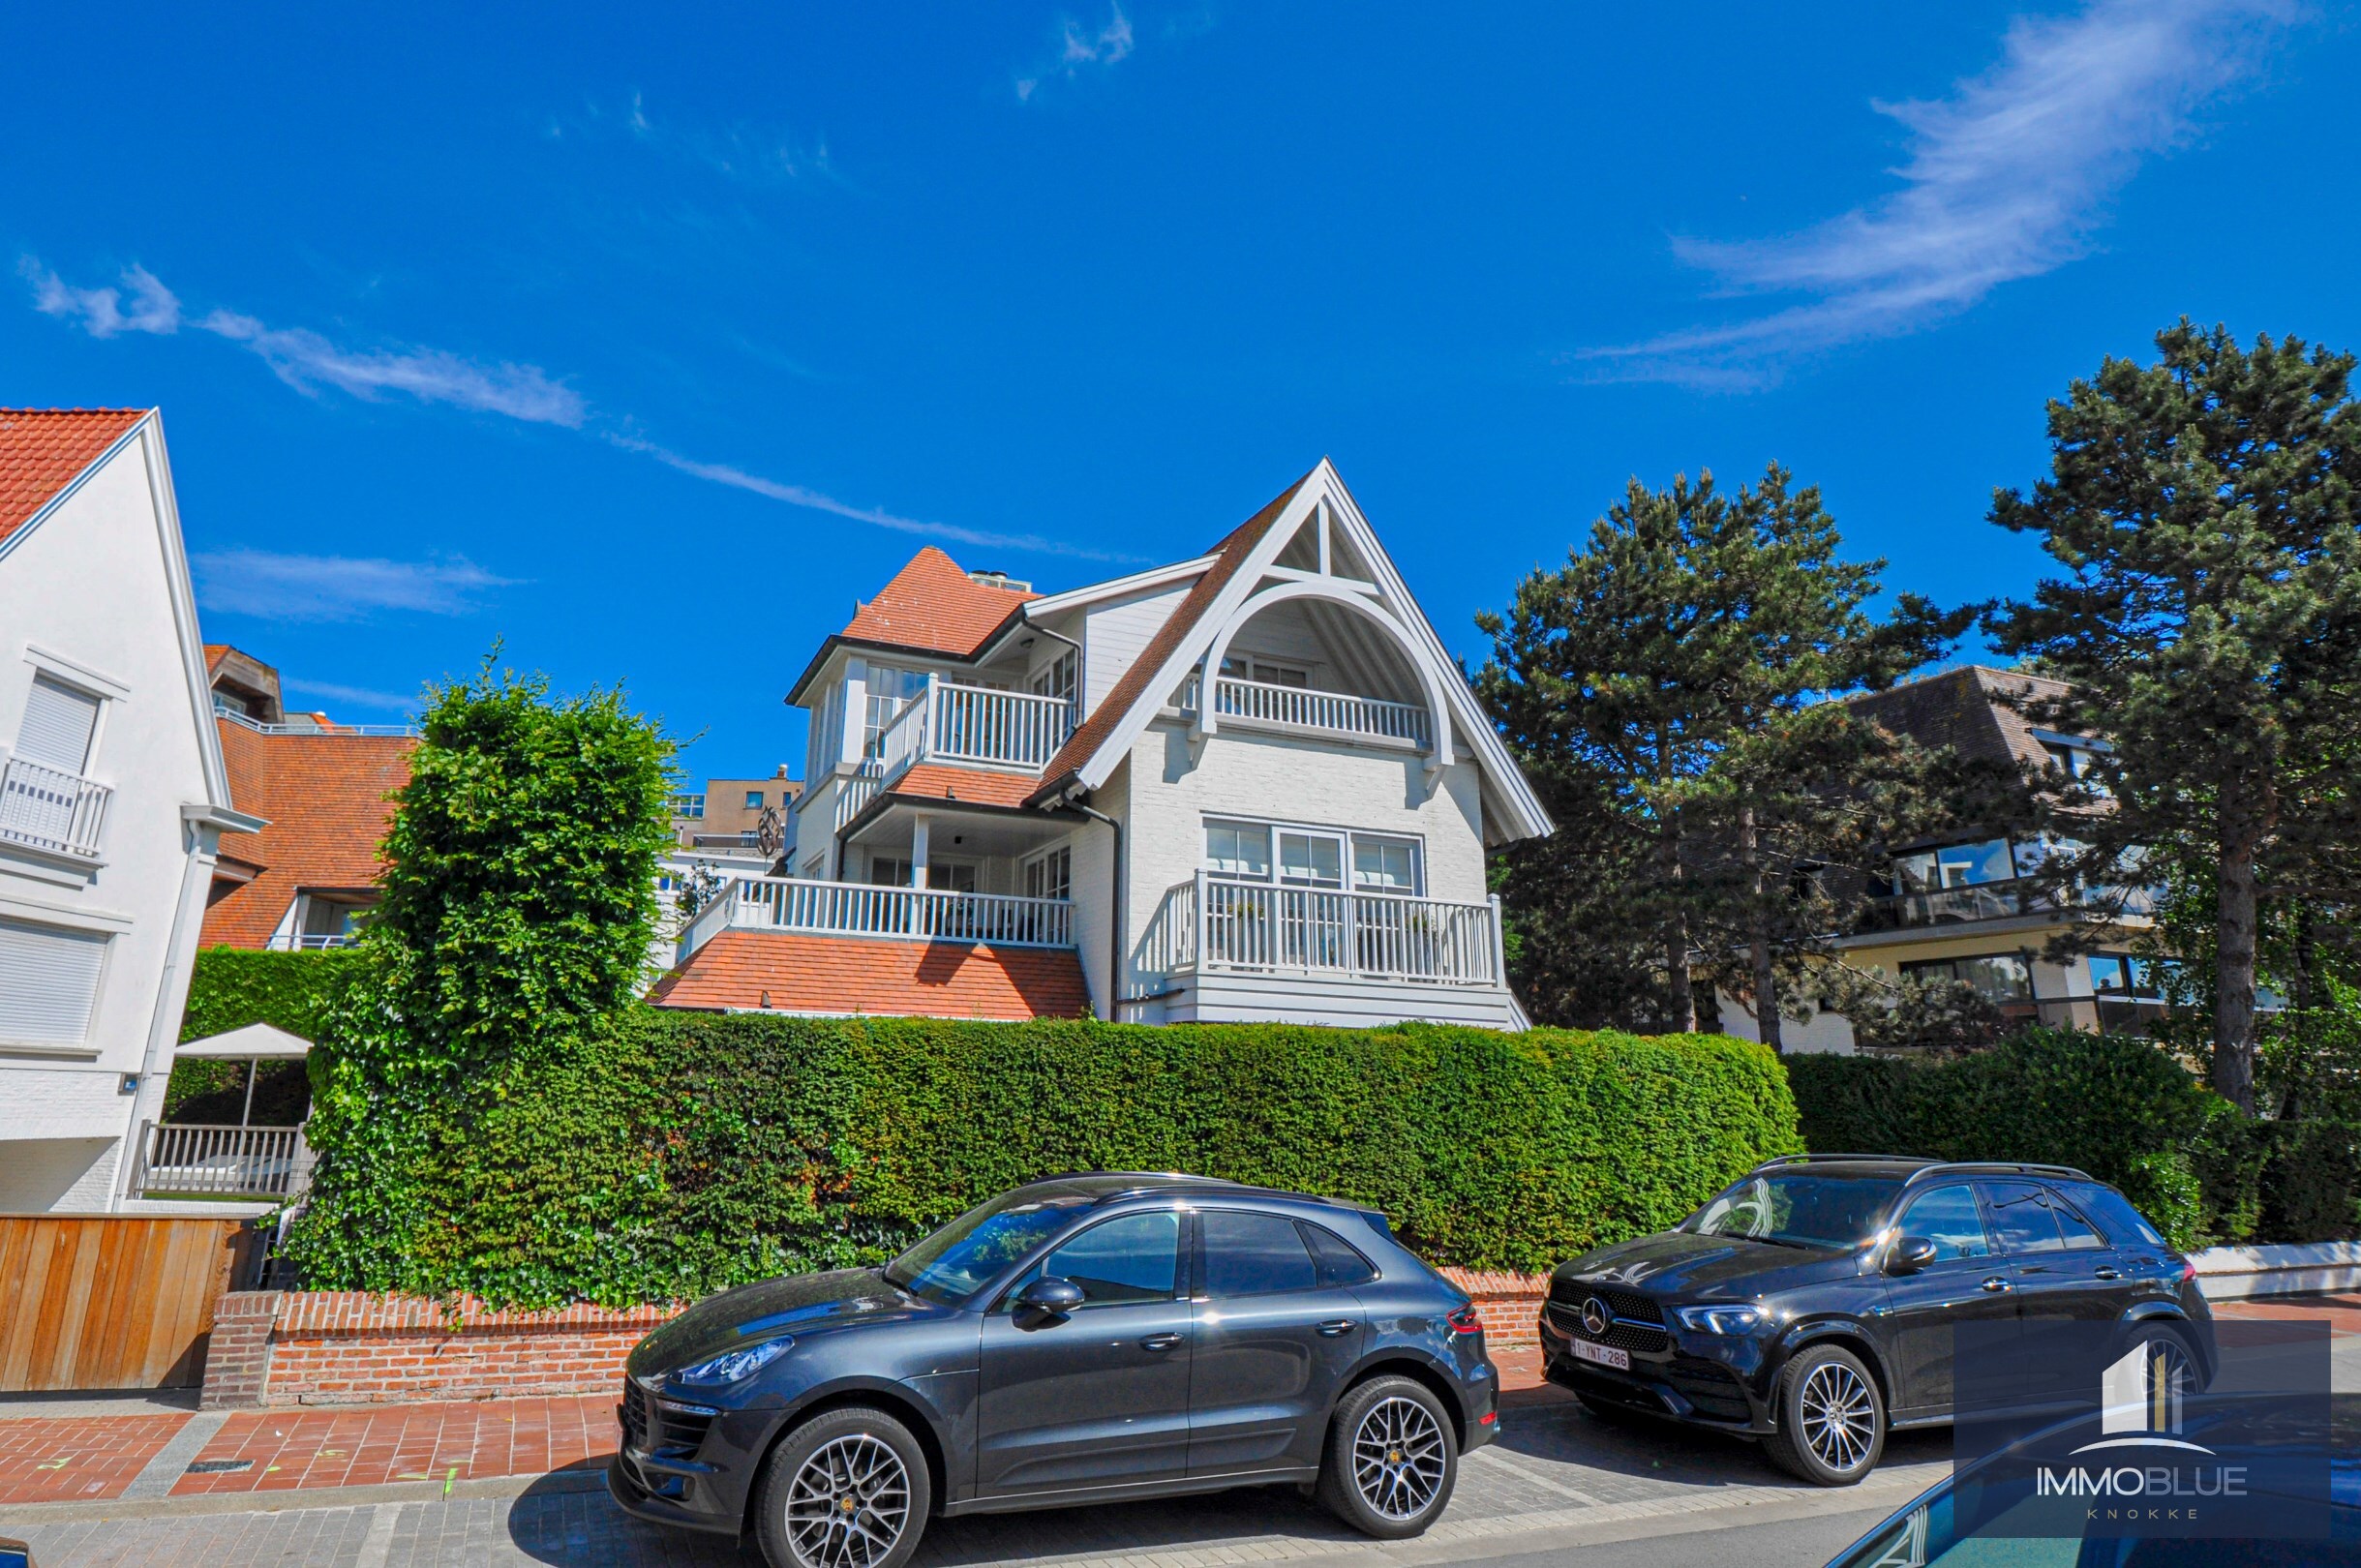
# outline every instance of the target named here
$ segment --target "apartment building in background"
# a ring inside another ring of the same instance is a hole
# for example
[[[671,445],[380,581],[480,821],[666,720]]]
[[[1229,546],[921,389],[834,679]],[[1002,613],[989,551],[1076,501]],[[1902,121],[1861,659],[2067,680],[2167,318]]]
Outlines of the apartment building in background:
[[[0,410],[0,1212],[105,1212],[125,1206],[136,1137],[144,1121],[158,1119],[223,837],[259,832],[267,823],[235,803],[213,708],[162,423],[155,409]]]
[[[1498,903],[1486,890],[1489,853],[1553,826],[1336,470],[1324,461],[1201,556],[1051,595],[993,571],[965,571],[939,548],[924,548],[813,653],[788,694],[811,718],[803,789],[795,799],[785,875],[733,877],[681,933],[678,967],[654,991],[663,1005],[700,1009],[1011,1018],[1081,1014],[1151,1022],[1271,1019],[1349,1025],[1417,1018],[1519,1028],[1525,1017],[1506,987]]]
[[[802,781],[789,777],[788,765],[781,764],[771,777],[707,779],[701,791],[677,793],[672,799],[673,826],[680,848],[733,853],[758,852],[767,822],[775,835],[786,832]]]

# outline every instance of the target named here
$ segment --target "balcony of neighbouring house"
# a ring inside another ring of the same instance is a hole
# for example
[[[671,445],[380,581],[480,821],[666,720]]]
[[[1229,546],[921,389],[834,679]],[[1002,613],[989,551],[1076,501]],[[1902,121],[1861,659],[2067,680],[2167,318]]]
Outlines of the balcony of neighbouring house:
[[[2054,884],[2024,878],[1919,890],[1870,897],[1863,906],[1858,931],[1862,934],[1906,931],[2052,915],[2083,903],[2134,919],[2150,916],[2154,906],[2153,890],[2138,888],[2093,890],[2086,897],[2062,900]]]
[[[132,1194],[138,1197],[196,1197],[282,1200],[300,1196],[308,1188],[314,1158],[300,1127],[284,1127],[144,1122],[142,1127]]]
[[[1037,776],[1074,731],[1074,705],[1065,698],[952,683],[930,676],[920,693],[907,702],[879,734],[873,753],[837,792],[833,825],[840,829],[912,768],[924,763],[962,765]]]
[[[1224,723],[1362,742],[1375,741],[1424,751],[1433,745],[1431,712],[1421,705],[1380,698],[1312,689],[1307,686],[1224,675],[1213,680],[1213,711]],[[1184,685],[1179,706],[1182,714],[1196,715],[1202,694],[1202,678],[1193,674]]]
[[[678,947],[678,961],[685,962],[722,931],[734,929],[854,937],[894,941],[973,943],[1003,947],[1064,949],[1073,947],[1072,903],[1065,899],[779,878],[730,878],[684,928]]]
[[[99,859],[103,830],[112,791],[110,787],[23,756],[6,757],[0,771],[0,840],[93,863]]]

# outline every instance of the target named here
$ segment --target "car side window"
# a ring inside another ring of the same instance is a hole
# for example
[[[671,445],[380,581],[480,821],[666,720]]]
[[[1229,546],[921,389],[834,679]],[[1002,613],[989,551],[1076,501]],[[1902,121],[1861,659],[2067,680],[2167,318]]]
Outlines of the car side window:
[[[2064,1187],[2063,1191],[2084,1215],[2095,1221],[2114,1246],[2134,1249],[2143,1246],[2162,1250],[2167,1246],[2165,1240],[2124,1196],[2111,1189],[2093,1184],[2076,1183]]]
[[[2054,1192],[2048,1194],[2048,1205],[2058,1224],[2065,1248],[2070,1251],[2084,1250],[2105,1250],[2108,1244],[2097,1229],[2060,1196]]]
[[[1309,1247],[1317,1264],[1319,1283],[1322,1288],[1349,1287],[1369,1282],[1377,1278],[1377,1269],[1354,1248],[1321,1226],[1308,1221],[1297,1221],[1298,1230]]]
[[[1174,1210],[1138,1213],[1110,1220],[1083,1231],[1053,1251],[1026,1280],[1043,1276],[1066,1279],[1083,1289],[1085,1307],[1170,1300],[1177,1294],[1181,1216]]]
[[[1909,1204],[1893,1227],[1897,1235],[1922,1236],[1935,1245],[1939,1261],[1988,1256],[1992,1251],[1973,1190],[1963,1184],[1925,1191]]]
[[[1206,1295],[1217,1298],[1309,1290],[1317,1286],[1317,1272],[1304,1241],[1291,1219],[1274,1215],[1214,1210],[1200,1214]]]
[[[2003,1252],[2013,1255],[2061,1251],[2065,1246],[2056,1218],[2041,1189],[2030,1184],[2014,1183],[1981,1184],[1991,1217],[1993,1235]]]

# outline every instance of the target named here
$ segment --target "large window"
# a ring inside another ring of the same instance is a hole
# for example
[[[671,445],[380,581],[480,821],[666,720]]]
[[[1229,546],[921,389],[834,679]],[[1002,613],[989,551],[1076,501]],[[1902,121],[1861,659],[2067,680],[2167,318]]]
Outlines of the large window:
[[[2094,993],[2104,998],[2161,1001],[2164,999],[2163,967],[2157,961],[2126,954],[2103,953],[2090,954],[2087,961]]]
[[[1223,678],[1302,689],[1309,687],[1309,671],[1303,667],[1238,655],[1225,657],[1221,663],[1220,674]]]
[[[1026,897],[1063,899],[1071,898],[1072,870],[1070,846],[1061,845],[1024,863],[1024,889]]]
[[[103,934],[0,919],[0,1043],[79,1046],[86,1041],[102,978],[108,939]]]
[[[2029,963],[2022,954],[2007,953],[1904,963],[1901,967],[1902,978],[1923,983],[1948,980],[1967,983],[1988,1000],[2001,1005],[2028,1003],[2034,1000]]]
[[[102,700],[43,675],[34,678],[20,724],[15,750],[17,756],[78,776],[86,769]]]
[[[1920,850],[1892,858],[1892,878],[1895,892],[1916,893],[2013,880],[2018,875],[2008,840],[1998,838]]]
[[[1346,887],[1347,866],[1353,890],[1409,896],[1422,892],[1423,858],[1416,838],[1319,828],[1209,819],[1206,824],[1206,870],[1218,878],[1249,882],[1274,882],[1292,888],[1341,890]]]
[[[870,663],[867,668],[863,749],[863,756],[878,755],[882,735],[906,705],[923,693],[927,679],[925,672]]]
[[[1078,657],[1075,650],[1069,648],[1055,660],[1034,675],[1027,686],[1033,694],[1062,699],[1072,706],[1076,697],[1078,686]]]

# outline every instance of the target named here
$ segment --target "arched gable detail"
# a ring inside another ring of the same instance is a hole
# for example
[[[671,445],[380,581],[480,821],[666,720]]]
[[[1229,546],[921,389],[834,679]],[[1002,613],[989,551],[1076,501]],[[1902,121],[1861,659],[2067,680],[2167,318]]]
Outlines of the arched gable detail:
[[[1367,593],[1324,581],[1288,581],[1254,593],[1226,620],[1206,650],[1195,723],[1200,734],[1215,734],[1219,725],[1212,699],[1212,685],[1234,636],[1261,611],[1291,599],[1314,598],[1348,609],[1381,628],[1416,671],[1426,694],[1436,741],[1427,762],[1430,769],[1448,767],[1453,761],[1451,710],[1433,663],[1405,625]]]

